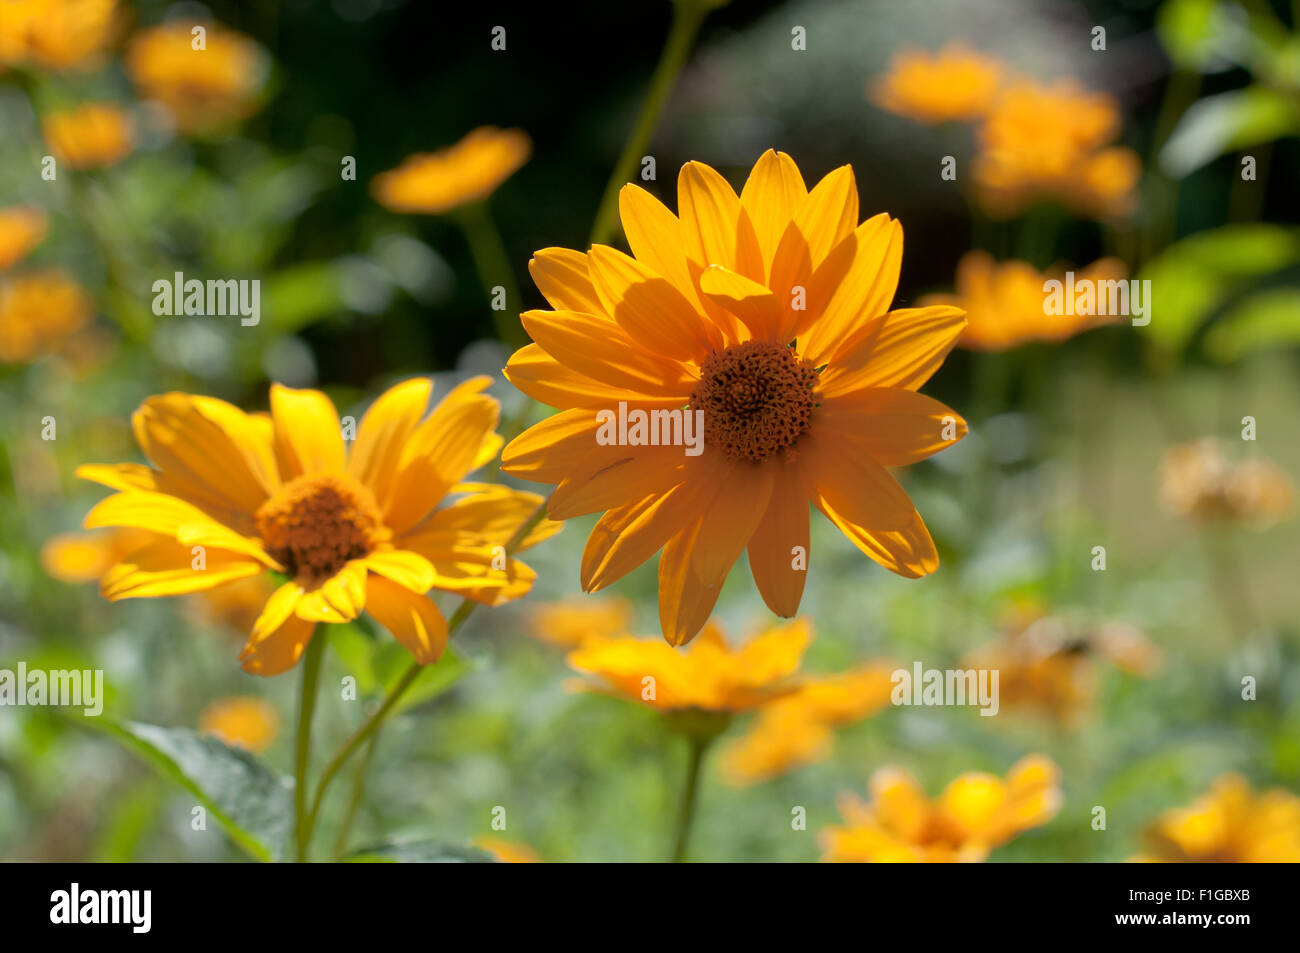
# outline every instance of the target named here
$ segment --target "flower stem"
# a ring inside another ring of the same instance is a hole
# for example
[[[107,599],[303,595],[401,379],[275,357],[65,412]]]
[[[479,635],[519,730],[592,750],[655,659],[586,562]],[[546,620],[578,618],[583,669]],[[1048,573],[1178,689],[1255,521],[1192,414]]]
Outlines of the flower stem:
[[[308,642],[304,657],[296,741],[295,762],[295,808],[296,860],[303,863],[306,859],[310,830],[309,818],[305,811],[307,794],[306,783],[310,757],[310,742],[311,726],[317,694],[317,685],[325,641],[323,634],[319,634]]]
[[[336,838],[333,857],[336,861],[342,857],[346,848],[349,834],[357,811],[363,798],[366,777],[379,737],[378,727],[371,736],[355,775],[347,808]]]
[[[517,348],[527,343],[520,322],[514,318],[522,311],[522,301],[504,243],[485,202],[480,201],[462,208],[457,217],[475,262],[475,266],[490,301],[494,298],[493,289],[498,286],[504,289],[506,308],[502,310],[493,309],[492,313],[499,337],[508,344]]]
[[[712,738],[693,734],[688,736],[689,759],[677,815],[673,850],[670,856],[670,862],[680,863],[685,861],[689,836],[696,808],[698,784],[704,757]]]
[[[624,184],[629,181],[638,162],[642,158],[656,127],[667,100],[688,57],[696,36],[710,5],[698,0],[676,0],[669,36],[659,62],[652,77],[649,91],[636,124],[615,166],[600,203],[590,238],[590,244],[607,243],[613,235],[619,193]]]

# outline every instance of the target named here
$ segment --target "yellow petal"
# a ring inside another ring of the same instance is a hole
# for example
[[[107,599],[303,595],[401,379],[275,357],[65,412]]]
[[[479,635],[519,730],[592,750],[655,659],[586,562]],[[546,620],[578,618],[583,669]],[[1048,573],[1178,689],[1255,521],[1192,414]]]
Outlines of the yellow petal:
[[[316,390],[296,390],[273,383],[270,393],[271,414],[275,425],[276,454],[282,477],[288,479],[307,473],[342,473],[344,468],[345,453],[340,423],[334,405],[326,395]]]
[[[600,301],[591,282],[585,253],[563,248],[546,248],[535,253],[529,264],[530,274],[538,288],[554,309],[561,311],[573,311],[594,315],[602,314]]]
[[[917,462],[945,449],[964,437],[968,431],[966,422],[946,405],[913,391],[900,388],[867,388],[862,390],[827,399],[820,408],[819,427],[831,430],[865,450],[879,463],[888,467],[901,466]]]
[[[361,420],[347,465],[347,473],[370,488],[377,502],[382,506],[387,504],[390,485],[397,468],[404,445],[423,417],[433,388],[432,382],[426,378],[416,378],[395,385],[377,398]]]
[[[426,593],[434,585],[435,573],[434,568],[426,558],[410,550],[386,550],[369,554],[363,561],[367,569],[403,586],[418,594]]]
[[[381,576],[372,576],[369,581],[367,611],[385,628],[423,665],[435,663],[444,651],[448,638],[448,623],[431,600]]]
[[[674,285],[637,260],[607,246],[596,245],[587,253],[591,277],[604,309],[641,346],[671,359],[682,361],[696,360],[721,347],[721,338],[716,329],[709,325]]]
[[[257,640],[251,638],[242,650],[239,658],[243,668],[248,673],[263,676],[271,676],[283,673],[296,665],[314,633],[315,623],[290,615],[279,627]]]
[[[190,549],[168,539],[158,541],[132,553],[106,572],[100,583],[102,596],[112,601],[129,598],[172,596],[203,591],[256,575],[264,571],[264,567],[257,562],[235,554],[211,550],[205,553],[202,570],[195,568],[195,557]]]
[[[924,308],[894,310],[871,322],[838,352],[838,356],[821,375],[819,384],[822,395],[829,397],[866,387],[901,387],[911,390],[919,388],[938,368],[955,343],[965,325],[964,314],[960,309],[946,306],[932,306]]]
[[[803,204],[807,196],[806,187],[796,164],[788,155],[770,149],[757,160],[740,195],[741,204],[753,225],[763,258],[769,269],[782,235],[796,212]]]

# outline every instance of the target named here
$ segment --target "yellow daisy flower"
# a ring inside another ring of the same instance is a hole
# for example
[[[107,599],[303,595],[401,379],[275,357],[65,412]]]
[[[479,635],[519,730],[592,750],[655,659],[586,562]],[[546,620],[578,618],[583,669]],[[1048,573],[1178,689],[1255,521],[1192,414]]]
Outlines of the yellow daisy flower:
[[[0,363],[24,363],[58,350],[94,316],[94,303],[84,289],[71,277],[59,270],[49,269],[0,278]]]
[[[136,439],[154,467],[132,464],[81,466],[77,475],[119,491],[91,509],[85,527],[124,526],[152,531],[156,540],[107,572],[100,589],[109,600],[197,593],[270,570],[286,578],[267,602],[240,657],[245,671],[266,676],[286,671],[297,662],[318,623],[346,622],[366,611],[424,665],[437,661],[446,644],[448,624],[426,592],[438,588],[492,606],[527,593],[536,575],[525,564],[506,558],[504,545],[540,504],[542,498],[496,485],[463,482],[465,475],[493,458],[502,443],[495,431],[500,406],[483,392],[491,378],[477,377],[454,388],[422,423],[433,385],[424,378],[403,381],[380,396],[362,419],[349,453],[333,403],[323,393],[272,385],[269,414],[250,414],[215,398],[173,393],[147,399],[132,417]],[[559,524],[542,523],[523,540],[522,549],[556,532]]]
[[[457,143],[440,151],[409,156],[399,167],[376,176],[371,185],[371,192],[376,200],[390,210],[401,213],[438,214],[485,198],[529,159],[532,147],[530,138],[519,129],[500,130],[494,127],[481,127],[472,131]]]
[[[958,41],[933,54],[920,50],[903,50],[894,56],[886,72],[872,84],[869,93],[875,103],[888,111],[926,123],[973,119],[984,115],[992,104],[1003,74],[1003,65],[998,59],[976,52]]]
[[[230,746],[243,748],[254,753],[264,752],[271,744],[278,733],[279,719],[273,706],[259,698],[247,696],[236,696],[222,699],[206,707],[200,715],[199,728],[201,734],[213,736]]]
[[[115,565],[131,554],[145,547],[155,540],[154,534],[146,530],[125,527],[105,529],[89,533],[72,532],[60,534],[46,541],[40,551],[40,562],[48,575],[61,581],[75,583],[97,582]]]
[[[47,215],[41,210],[31,206],[14,206],[0,209],[0,271],[8,270],[24,258],[44,239],[48,225]]]
[[[211,23],[200,24],[205,30],[204,49],[195,50],[192,32],[196,24],[174,21],[138,33],[131,39],[126,54],[126,69],[143,98],[161,103],[181,131],[189,133],[206,132],[252,115],[260,105],[259,98],[267,71],[265,54],[255,42],[239,33]]]
[[[1300,797],[1281,788],[1256,793],[1244,778],[1233,773],[1216,779],[1210,791],[1187,807],[1170,810],[1161,816],[1147,832],[1150,851],[1132,859],[1145,862],[1300,863]]]
[[[1206,437],[1170,448],[1164,453],[1161,466],[1160,500],[1168,511],[1201,524],[1236,521],[1263,530],[1291,517],[1295,510],[1295,486],[1288,474],[1273,462],[1261,456],[1235,462],[1229,460],[1218,438]]]
[[[42,120],[42,131],[53,156],[61,163],[78,170],[110,166],[131,153],[133,146],[132,124],[126,111],[110,103],[93,103],[80,106],[70,111],[50,114]]]
[[[1117,322],[1120,318],[1109,315],[1046,314],[1044,285],[1051,277],[1064,282],[1064,268],[1044,274],[1022,261],[997,262],[985,252],[976,250],[965,253],[958,264],[955,279],[955,294],[924,295],[919,301],[922,306],[951,305],[965,310],[967,323],[958,343],[968,349],[982,351],[1003,351],[1033,341],[1060,342],[1088,330]],[[1104,282],[1125,280],[1127,272],[1120,260],[1108,258],[1093,263],[1077,273],[1076,281]]]
[[[858,225],[858,195],[850,167],[835,169],[809,193],[791,157],[770,150],[758,160],[739,198],[718,172],[696,161],[683,166],[678,183],[679,218],[637,185],[625,186],[619,199],[623,225],[635,258],[599,244],[586,253],[554,248],[537,252],[529,267],[539,288],[556,310],[527,312],[520,317],[534,342],[512,356],[505,374],[526,394],[561,411],[517,437],[503,452],[503,470],[527,480],[558,484],[548,510],[555,520],[606,510],[589,538],[580,569],[583,590],[599,591],[663,549],[659,564],[659,608],[663,634],[673,646],[689,642],[707,620],[730,568],[744,550],[766,605],[782,617],[796,614],[802,594],[809,541],[810,500],[870,557],[898,574],[917,578],[938,568],[937,551],[916,509],[887,468],[922,460],[965,436],[965,422],[945,405],[915,392],[938,368],[965,324],[960,310],[948,306],[888,311],[896,289],[902,248],[902,227],[883,212]],[[703,421],[703,451],[693,456],[680,447],[599,440],[612,413],[657,415]]]
[[[117,31],[118,14],[116,0],[5,0],[0,6],[0,65],[26,62],[38,67],[54,70],[93,66],[98,57],[112,42]]]
[[[595,599],[582,598],[541,605],[533,611],[530,632],[539,640],[560,648],[575,649],[592,636],[620,635],[627,632],[633,617],[633,604],[627,600],[619,598]]]
[[[871,779],[872,802],[868,804],[849,794],[840,799],[840,809],[846,825],[824,829],[820,837],[824,850],[823,860],[834,862],[982,862],[996,848],[1021,832],[1048,822],[1062,804],[1058,767],[1043,755],[1030,755],[1013,766],[1005,779],[981,772],[965,773],[951,782],[939,797],[931,802],[915,779],[897,767],[878,770]]]

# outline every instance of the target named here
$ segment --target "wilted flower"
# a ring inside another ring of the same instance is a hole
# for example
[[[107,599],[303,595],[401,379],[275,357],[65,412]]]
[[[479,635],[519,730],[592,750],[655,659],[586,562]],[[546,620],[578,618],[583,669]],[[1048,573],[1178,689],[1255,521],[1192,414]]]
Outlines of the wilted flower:
[[[952,43],[933,54],[920,50],[903,50],[894,56],[886,73],[873,82],[869,92],[873,101],[886,110],[926,123],[974,119],[985,114],[994,100],[1003,72],[1003,64],[997,59],[977,52],[960,43]]]
[[[540,497],[496,485],[461,482],[466,474],[488,462],[500,448],[497,401],[481,393],[491,380],[480,376],[455,387],[422,423],[433,385],[423,377],[397,384],[378,398],[361,421],[349,454],[333,404],[322,392],[272,386],[270,414],[249,414],[218,399],[177,393],[148,398],[132,418],[136,438],[155,468],[134,464],[81,466],[78,475],[120,491],[92,508],[84,525],[132,527],[152,531],[155,541],[123,560],[103,577],[100,590],[110,600],[192,594],[272,570],[284,579],[266,604],[240,657],[246,671],[274,675],[295,665],[319,623],[346,623],[366,610],[424,665],[439,659],[449,634],[446,620],[426,592],[438,588],[493,606],[528,592],[536,575],[525,564],[506,558],[505,545],[541,503]],[[542,523],[521,542],[524,549],[557,531],[558,524]]]
[[[254,753],[260,753],[266,750],[274,740],[278,732],[279,720],[274,707],[258,697],[238,696],[221,699],[206,707],[200,715],[199,729],[201,734],[214,736],[229,746],[243,748]]]
[[[1295,487],[1289,475],[1270,460],[1258,457],[1231,463],[1225,455],[1223,445],[1217,438],[1207,437],[1171,448],[1165,452],[1161,467],[1160,497],[1166,508],[1176,514],[1201,523],[1238,521],[1262,530],[1290,517],[1295,509]]]
[[[437,214],[486,198],[507,178],[526,162],[531,153],[531,141],[525,133],[518,129],[502,130],[492,127],[481,127],[472,131],[457,143],[438,152],[417,154],[409,157],[397,168],[376,176],[371,185],[372,194],[378,202],[395,212]]]
[[[8,270],[28,255],[43,239],[47,231],[48,221],[46,214],[38,208],[31,206],[15,206],[0,209],[0,271]]]
[[[626,634],[633,618],[633,604],[627,600],[615,597],[595,599],[583,598],[539,605],[532,613],[530,632],[541,641],[565,649],[576,648],[594,636],[610,636]]]
[[[55,71],[94,65],[100,53],[111,44],[116,34],[117,20],[116,0],[5,0],[0,6],[0,69],[9,64],[25,64]]]
[[[1168,810],[1147,831],[1149,851],[1133,859],[1147,862],[1300,863],[1300,797],[1281,788],[1256,793],[1244,778],[1233,773],[1217,778],[1210,791],[1186,807]]]
[[[0,277],[0,363],[25,363],[57,350],[88,323],[95,313],[94,303],[84,289],[73,279],[62,271],[51,269]]]
[[[133,147],[133,135],[131,121],[125,110],[110,103],[94,103],[82,105],[70,111],[47,115],[42,122],[43,133],[53,155],[58,161],[78,170],[102,167],[114,164],[130,153]]]
[[[1005,780],[982,772],[965,773],[951,782],[937,800],[931,801],[913,777],[896,767],[878,770],[871,779],[872,802],[868,804],[848,794],[840,799],[840,809],[846,826],[826,828],[822,833],[823,860],[837,862],[981,862],[992,850],[1021,832],[1048,822],[1058,811],[1062,801],[1057,766],[1043,755],[1031,755],[1014,764]]]
[[[718,172],[696,161],[684,165],[678,180],[679,218],[637,185],[624,186],[620,199],[621,219],[635,258],[599,244],[586,253],[554,248],[537,251],[529,270],[555,311],[529,311],[520,317],[534,342],[513,355],[505,373],[525,393],[562,411],[518,436],[503,452],[503,471],[534,481],[559,484],[548,507],[555,520],[606,510],[589,538],[580,573],[584,590],[600,590],[659,552],[659,606],[662,631],[672,645],[688,643],[708,618],[731,566],[745,550],[759,591],[772,611],[787,617],[797,612],[806,575],[810,500],[868,556],[901,576],[920,577],[938,568],[937,550],[912,502],[886,468],[917,462],[963,437],[966,425],[950,408],[915,392],[938,368],[965,324],[960,310],[948,306],[888,311],[896,289],[902,250],[902,227],[883,213],[859,225],[857,189],[849,166],[834,170],[809,193],[792,158],[769,150],[758,160],[739,198]],[[612,414],[658,419],[678,415],[677,437],[608,440]],[[700,442],[683,448],[684,427],[702,420]]]
[[[1107,314],[1047,314],[1045,308],[1048,295],[1043,286],[1048,279],[1064,280],[1062,268],[1044,275],[1023,261],[997,262],[985,252],[977,250],[964,254],[957,267],[954,294],[929,294],[919,301],[923,306],[952,305],[965,310],[967,323],[959,341],[960,346],[979,351],[1001,351],[1033,341],[1059,342],[1087,330],[1116,322],[1120,318]],[[1098,287],[1100,282],[1125,280],[1127,271],[1119,260],[1108,258],[1092,263],[1077,274],[1076,283],[1087,281]]]

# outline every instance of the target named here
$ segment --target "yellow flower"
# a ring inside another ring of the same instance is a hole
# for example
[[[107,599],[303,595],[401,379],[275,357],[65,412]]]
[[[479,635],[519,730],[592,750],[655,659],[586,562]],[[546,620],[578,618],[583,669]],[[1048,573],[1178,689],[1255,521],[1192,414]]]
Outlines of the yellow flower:
[[[661,630],[672,645],[686,644],[703,627],[732,564],[746,549],[759,592],[777,615],[794,616],[801,600],[808,552],[810,500],[869,557],[902,576],[921,577],[939,566],[935,546],[912,502],[887,469],[929,457],[966,434],[964,421],[943,404],[915,392],[938,368],[965,324],[960,310],[949,306],[891,311],[902,253],[902,227],[883,213],[859,225],[857,189],[849,166],[834,170],[809,193],[792,158],[769,150],[758,160],[739,198],[718,172],[696,161],[684,165],[678,181],[679,218],[637,185],[623,187],[620,216],[635,258],[599,244],[586,253],[554,248],[537,251],[529,270],[554,309],[520,316],[534,342],[513,355],[505,373],[525,394],[562,411],[517,437],[503,453],[503,470],[528,480],[559,484],[549,504],[554,520],[606,510],[590,535],[580,571],[586,591],[601,590],[663,549],[658,565]],[[611,439],[611,419],[624,410],[661,423],[650,442]],[[675,412],[679,444],[695,420],[702,420],[702,446],[660,446],[659,435]]]
[[[1295,506],[1295,489],[1291,478],[1279,466],[1264,458],[1255,458],[1233,463],[1227,459],[1221,441],[1211,437],[1176,446],[1166,451],[1162,460],[1160,493],[1161,501],[1171,512],[1200,523],[1240,521],[1261,530],[1293,516]]]
[[[130,528],[111,528],[88,533],[73,532],[60,534],[46,541],[39,552],[42,566],[51,577],[65,582],[82,583],[100,580],[108,570],[131,554],[143,548],[154,540],[154,534],[145,530]]]
[[[0,363],[24,363],[57,350],[75,333],[84,327],[94,315],[94,304],[87,293],[71,277],[60,271],[51,269],[0,278]]]
[[[42,120],[42,130],[53,156],[59,161],[74,169],[87,169],[108,166],[116,163],[129,154],[133,147],[132,125],[127,113],[119,107],[108,103],[83,104],[70,111],[50,114]]]
[[[596,682],[581,681],[577,687],[604,692],[666,712],[700,711],[721,714],[733,714],[759,708],[795,688],[792,680],[811,636],[807,624],[798,620],[773,627],[734,651],[728,647],[720,627],[711,623],[685,651],[678,651],[661,641],[626,637],[591,637],[567,657],[571,667],[599,678]]]
[[[216,24],[201,24],[205,32],[203,49],[194,49],[193,23],[174,21],[138,33],[131,40],[126,55],[127,70],[143,98],[161,103],[181,130],[188,133],[207,132],[252,115],[260,107],[259,96],[266,72],[265,54],[253,40]]]
[[[371,185],[372,194],[379,203],[394,212],[436,214],[486,198],[507,178],[525,163],[531,154],[531,141],[525,133],[518,129],[502,130],[493,127],[481,127],[471,132],[454,145],[436,152],[411,155],[397,168],[376,176]]]
[[[1004,68],[1000,61],[972,50],[960,43],[951,43],[933,55],[922,50],[904,50],[894,56],[886,73],[871,86],[870,95],[875,103],[886,110],[926,123],[973,119],[984,115],[992,104]]]
[[[491,836],[482,836],[472,840],[472,846],[484,851],[489,854],[499,863],[540,863],[541,859],[534,850],[526,845]]]
[[[85,527],[126,526],[152,531],[155,541],[114,567],[100,582],[107,599],[171,596],[203,591],[271,570],[286,578],[267,602],[240,657],[246,671],[267,676],[295,665],[318,623],[346,622],[367,611],[423,664],[435,663],[446,645],[448,624],[426,592],[438,588],[492,606],[527,593],[536,575],[525,564],[505,558],[504,545],[539,505],[541,497],[496,485],[462,482],[467,473],[491,460],[499,448],[497,401],[481,393],[491,380],[480,376],[455,387],[422,423],[433,385],[426,379],[407,380],[381,395],[361,420],[351,452],[347,451],[333,403],[321,392],[271,386],[270,414],[249,414],[221,400],[176,392],[147,399],[132,417],[136,439],[152,464],[84,465],[77,475],[120,491],[96,505],[86,517]],[[559,524],[543,523],[522,542],[525,548],[556,532]]]
[[[6,64],[27,62],[35,66],[55,70],[95,65],[96,57],[114,40],[117,26],[116,0],[5,0],[0,6],[0,69]]]
[[[1170,810],[1161,816],[1146,833],[1151,850],[1133,859],[1148,862],[1300,863],[1300,797],[1284,789],[1255,792],[1244,778],[1234,773],[1217,778],[1210,791],[1187,807]]]
[[[825,759],[831,753],[833,729],[865,718],[884,708],[890,701],[894,664],[877,661],[837,675],[807,678],[796,689],[763,708],[746,734],[729,744],[723,754],[723,770],[729,782],[737,786],[749,785]]]
[[[532,614],[531,633],[539,640],[560,648],[569,649],[577,648],[592,636],[625,635],[633,618],[633,606],[629,601],[619,598],[598,599],[583,598],[541,605]]]
[[[1048,314],[1044,310],[1048,295],[1043,289],[1048,278],[1064,281],[1064,269],[1057,269],[1045,275],[1021,260],[998,263],[987,253],[975,249],[962,256],[957,268],[954,294],[935,294],[922,297],[920,304],[932,306],[952,305],[965,310],[967,323],[958,343],[965,348],[982,351],[1001,351],[1033,341],[1060,342],[1084,331],[1115,322],[1120,318],[1112,315]],[[1107,258],[1093,263],[1077,273],[1075,281],[1103,282],[1124,280],[1127,274],[1120,260]]]
[[[47,231],[48,219],[43,210],[30,206],[14,206],[0,209],[0,271],[8,270],[28,255],[43,239]]]
[[[275,710],[268,702],[255,697],[239,696],[222,699],[206,707],[200,715],[200,734],[216,737],[228,746],[243,748],[254,753],[261,753],[269,747],[278,733],[279,720]]]
[[[1121,147],[1104,148],[1119,130],[1120,116],[1117,102],[1107,94],[1089,92],[1070,79],[1047,85],[1025,79],[1013,83],[1000,94],[979,131],[980,151],[972,165],[977,194],[986,211],[997,217],[1011,217],[1039,199],[1056,198],[1078,212],[1103,218],[1126,214],[1132,208],[1134,187],[1141,172],[1140,160],[1131,150]]]
[[[994,849],[1025,830],[1042,825],[1058,812],[1062,800],[1057,767],[1043,755],[1030,755],[1013,766],[1005,779],[981,772],[969,772],[953,780],[936,801],[929,800],[915,779],[897,767],[877,770],[871,781],[872,801],[869,805],[850,795],[842,796],[839,807],[846,825],[822,831],[823,860],[835,862],[981,862]]]

